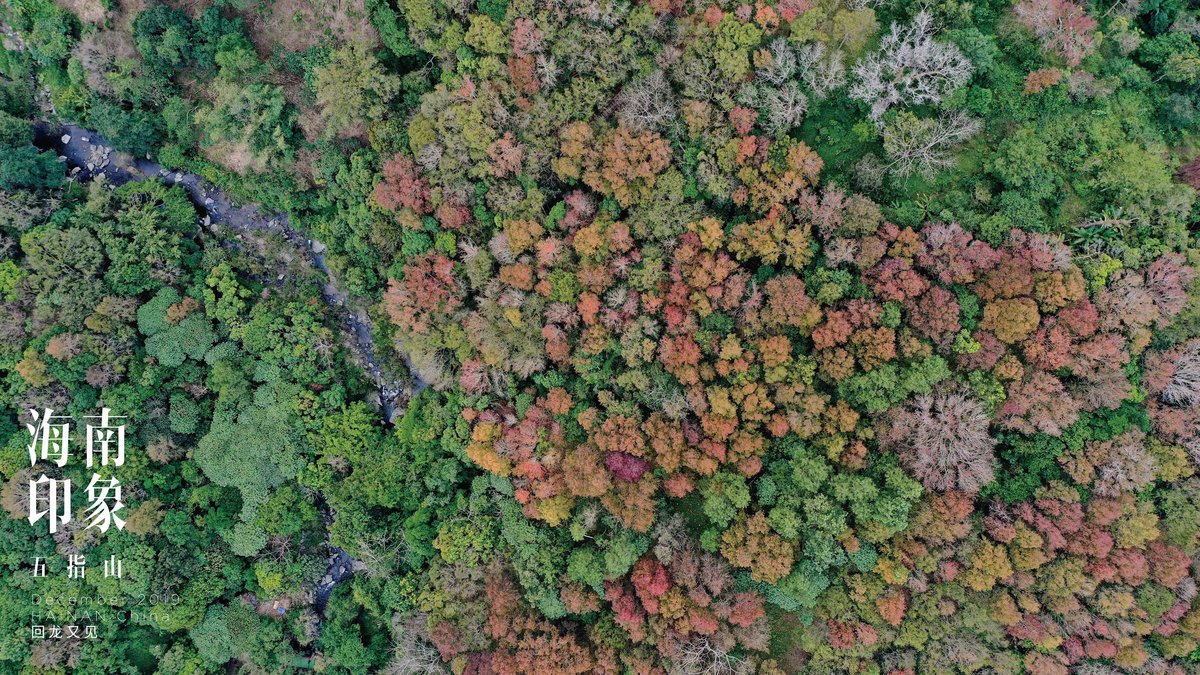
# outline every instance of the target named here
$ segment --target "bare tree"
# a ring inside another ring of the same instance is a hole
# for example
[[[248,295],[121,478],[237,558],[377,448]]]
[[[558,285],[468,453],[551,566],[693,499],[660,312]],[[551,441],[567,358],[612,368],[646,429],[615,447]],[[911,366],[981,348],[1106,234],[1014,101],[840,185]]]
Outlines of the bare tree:
[[[738,675],[752,671],[744,660],[731,654],[705,637],[698,637],[678,647],[678,656],[673,662],[673,667],[668,671],[673,675]]]
[[[989,415],[978,401],[962,392],[954,390],[941,390],[931,394],[919,395],[890,414],[880,435],[882,445],[899,453],[902,462],[927,489],[939,491],[958,490],[974,493],[993,479],[993,453],[995,441],[988,432]]]
[[[445,354],[438,350],[414,350],[409,351],[408,358],[409,369],[422,381],[438,389],[444,389],[453,385],[454,377]]]
[[[417,154],[417,163],[426,171],[433,171],[438,165],[445,149],[439,144],[433,142],[422,147]]]
[[[843,54],[840,50],[829,50],[824,43],[814,42],[803,45],[796,51],[797,66],[800,78],[818,100],[824,99],[829,93],[844,85],[846,81],[846,71]]]
[[[83,35],[72,51],[86,74],[86,80],[89,88],[106,96],[113,96],[117,93],[113,82],[130,81],[134,78],[124,77],[114,78],[113,75],[119,75],[123,64],[138,63],[138,53],[133,43],[125,34],[115,30],[97,30]],[[165,93],[156,93],[155,98],[160,105],[166,98]]]
[[[756,77],[758,81],[779,87],[792,78],[797,68],[797,57],[785,38],[777,38],[768,46],[769,62],[756,70]]]
[[[268,537],[268,546],[264,553],[264,557],[268,555],[278,563],[283,563],[287,560],[288,556],[291,551],[291,537],[277,535]]]
[[[356,542],[357,556],[368,578],[381,579],[390,577],[395,569],[402,546],[402,541],[395,541],[389,534],[382,532],[374,532],[359,535]]]
[[[1068,91],[1075,100],[1087,100],[1107,96],[1113,92],[1112,86],[1105,80],[1096,78],[1092,73],[1086,71],[1079,70],[1069,73],[1065,79],[1065,83]]]
[[[553,57],[542,54],[537,54],[536,61],[537,73],[540,81],[547,90],[551,90],[556,86],[559,75],[559,68],[557,63]]]
[[[854,67],[856,81],[849,91],[850,96],[871,105],[870,117],[878,122],[887,110],[898,104],[925,104],[938,103],[953,91],[967,82],[973,71],[973,66],[963,53],[954,44],[935,42],[932,15],[923,9],[908,26],[901,27],[894,22],[888,35],[884,37],[878,50]]]
[[[675,67],[671,68],[671,74],[682,95],[687,98],[705,100],[712,98],[726,91],[730,84],[717,75],[710,61],[685,54]]]
[[[900,113],[893,122],[886,126],[883,133],[883,146],[889,160],[887,168],[903,179],[917,172],[929,176],[952,164],[951,151],[960,143],[974,136],[981,128],[980,122],[961,111],[956,111],[938,118],[919,118],[906,111]]]
[[[618,115],[621,121],[629,128],[640,131],[657,131],[668,121],[675,117],[674,96],[669,83],[661,70],[656,70],[648,76],[626,86],[620,95]]]
[[[799,125],[808,107],[808,99],[796,82],[790,81],[777,88],[767,88],[761,92],[760,106],[766,113],[765,129],[772,134],[786,131],[790,128]]]
[[[657,559],[665,564],[670,564],[675,553],[683,549],[689,541],[685,523],[683,517],[676,513],[659,520],[654,527],[652,532],[655,542],[653,549],[654,554]]]
[[[420,617],[414,617],[408,620],[403,620],[397,615],[392,622],[393,646],[392,658],[381,671],[386,675],[440,675],[448,672],[444,665],[436,648],[418,632]]]
[[[46,221],[53,212],[57,211],[60,198],[50,193],[44,194],[29,192],[21,190],[0,191],[0,226],[6,227],[19,232],[24,232]]]
[[[14,519],[24,519],[30,512],[30,480],[33,476],[32,468],[26,467],[16,472],[11,479],[0,485],[0,506]]]
[[[1099,23],[1088,14],[1084,6],[1070,0],[1025,0],[1014,7],[1014,12],[1019,22],[1032,30],[1042,43],[1042,47],[1063,57],[1071,68],[1076,67],[1097,45],[1095,30]]]
[[[851,176],[857,186],[862,190],[871,191],[879,189],[882,185],[888,170],[887,165],[874,153],[867,153],[852,167]]]
[[[1161,400],[1166,404],[1178,407],[1190,407],[1200,403],[1200,341],[1197,341],[1181,353],[1174,365],[1174,370],[1169,383],[1163,389],[1160,395]]]
[[[1096,474],[1093,486],[1095,494],[1107,497],[1116,497],[1123,493],[1139,491],[1154,481],[1158,467],[1157,459],[1146,451],[1145,433],[1135,428],[1107,441],[1096,441],[1086,444],[1083,460],[1094,469]]]

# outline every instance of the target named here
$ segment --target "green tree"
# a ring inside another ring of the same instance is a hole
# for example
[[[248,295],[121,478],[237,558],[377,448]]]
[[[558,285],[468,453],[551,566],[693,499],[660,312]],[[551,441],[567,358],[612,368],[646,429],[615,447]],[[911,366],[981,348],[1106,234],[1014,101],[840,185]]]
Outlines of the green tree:
[[[318,104],[326,121],[326,132],[332,135],[361,123],[369,124],[382,119],[387,112],[390,104],[401,90],[400,78],[386,70],[365,42],[354,41],[331,52],[328,63],[315,69],[315,87]]]

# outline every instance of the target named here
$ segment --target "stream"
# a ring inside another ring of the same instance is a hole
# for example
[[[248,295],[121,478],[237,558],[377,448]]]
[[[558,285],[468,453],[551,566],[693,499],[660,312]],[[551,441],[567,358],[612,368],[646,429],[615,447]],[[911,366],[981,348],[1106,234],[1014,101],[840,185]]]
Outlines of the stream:
[[[361,366],[375,384],[382,416],[390,423],[397,412],[397,399],[407,391],[399,379],[386,377],[376,358],[370,319],[365,310],[352,304],[327,265],[324,243],[308,238],[293,226],[287,214],[267,214],[254,204],[236,205],[230,197],[195,174],[169,170],[158,163],[146,158],[135,158],[115,150],[97,133],[72,125],[59,125],[43,122],[37,125],[37,145],[65,157],[73,180],[84,182],[101,178],[114,187],[136,180],[155,178],[183,188],[204,217],[202,223],[204,232],[224,239],[247,236],[277,235],[326,277],[321,289],[323,299],[339,316],[343,331]]]
[[[76,181],[102,180],[114,187],[136,180],[157,179],[184,189],[201,215],[201,234],[241,243],[247,237],[278,236],[296,253],[323,274],[322,295],[325,302],[338,316],[345,342],[350,346],[361,366],[374,383],[382,418],[390,424],[398,411],[398,403],[409,391],[401,379],[387,376],[377,362],[370,319],[365,310],[352,304],[325,262],[325,245],[307,237],[293,225],[286,214],[269,214],[253,204],[237,205],[230,197],[195,174],[170,170],[147,158],[136,158],[116,150],[99,134],[77,126],[43,121],[36,125],[36,145],[55,152],[68,164],[71,178]],[[313,591],[315,609],[322,618],[329,598],[336,585],[353,575],[354,560],[340,548],[329,546],[330,553],[325,573]],[[326,507],[326,520],[333,518]]]
[[[54,151],[70,168],[70,177],[77,181],[101,179],[114,186],[136,180],[157,179],[183,187],[201,215],[201,232],[228,241],[231,237],[240,242],[247,236],[277,235],[305,260],[323,274],[322,297],[326,304],[338,315],[345,341],[352,349],[360,365],[373,381],[381,415],[386,423],[392,423],[401,404],[424,384],[414,377],[411,389],[399,378],[387,375],[379,365],[369,316],[363,308],[348,301],[348,297],[327,265],[324,243],[308,238],[293,226],[287,214],[268,214],[254,204],[237,205],[231,198],[196,174],[170,170],[148,158],[136,158],[116,150],[98,133],[73,125],[42,120],[35,125],[37,146]],[[354,574],[354,560],[343,550],[327,542],[329,556],[325,573],[313,590],[313,601],[319,620],[323,619],[328,600],[336,585]],[[25,49],[24,40],[10,27],[0,22],[0,43],[9,48]],[[47,116],[54,117],[56,113],[46,91],[35,81],[39,105]],[[322,504],[327,522],[333,518],[328,506]]]

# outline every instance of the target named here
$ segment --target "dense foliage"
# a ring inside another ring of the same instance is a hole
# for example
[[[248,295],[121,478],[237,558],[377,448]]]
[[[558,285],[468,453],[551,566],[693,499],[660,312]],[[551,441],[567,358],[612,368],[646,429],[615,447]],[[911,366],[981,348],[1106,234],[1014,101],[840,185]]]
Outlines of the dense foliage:
[[[590,0],[370,1],[332,9],[304,3],[144,3],[120,8],[14,0],[3,11],[16,34],[0,57],[0,372],[7,415],[0,415],[3,530],[0,669],[18,672],[277,672],[292,668],[354,673],[1190,673],[1200,665],[1200,296],[1194,203],[1200,184],[1200,18],[1185,2],[953,2]],[[199,174],[237,196],[283,212],[323,245],[331,274],[375,320],[375,344],[385,368],[412,373],[413,397],[384,425],[319,275],[268,237],[233,242],[202,226],[183,189],[145,180],[115,188],[69,180],[53,154],[34,147],[31,121],[51,114],[98,130],[121,149]],[[75,523],[51,539],[27,526],[28,438],[17,414],[34,407],[87,415],[102,404],[129,416],[136,438],[123,469],[129,526],[102,536]],[[104,641],[26,639],[28,609],[50,593],[100,596],[109,608],[153,604],[106,626]],[[123,556],[128,579],[31,577],[29,561]],[[325,595],[328,555],[348,554],[355,574]]]

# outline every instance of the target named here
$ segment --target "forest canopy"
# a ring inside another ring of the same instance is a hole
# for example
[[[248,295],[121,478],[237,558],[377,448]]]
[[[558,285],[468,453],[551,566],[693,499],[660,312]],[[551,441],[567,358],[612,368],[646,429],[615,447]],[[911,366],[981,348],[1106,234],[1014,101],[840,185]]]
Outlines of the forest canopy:
[[[0,60],[0,467],[3,534],[0,667],[4,672],[169,673],[265,672],[519,674],[1029,673],[1193,673],[1200,665],[1200,293],[1196,198],[1200,183],[1200,17],[1185,2],[1049,0],[919,3],[896,0],[563,0],[115,3],[14,0],[0,10],[7,31]],[[27,521],[30,480],[47,472],[87,484],[82,468],[27,461],[27,410],[89,415],[104,406],[130,416],[124,528],[100,535],[81,517],[50,537]],[[103,639],[28,639],[30,609],[49,593],[87,596],[108,610],[150,605],[100,625]],[[117,166],[145,156],[164,169],[118,186],[102,176],[109,155],[59,162],[58,124],[75,124],[114,148]],[[67,578],[68,557],[123,558],[127,576]],[[233,208],[217,223],[211,195],[255,207]]]

